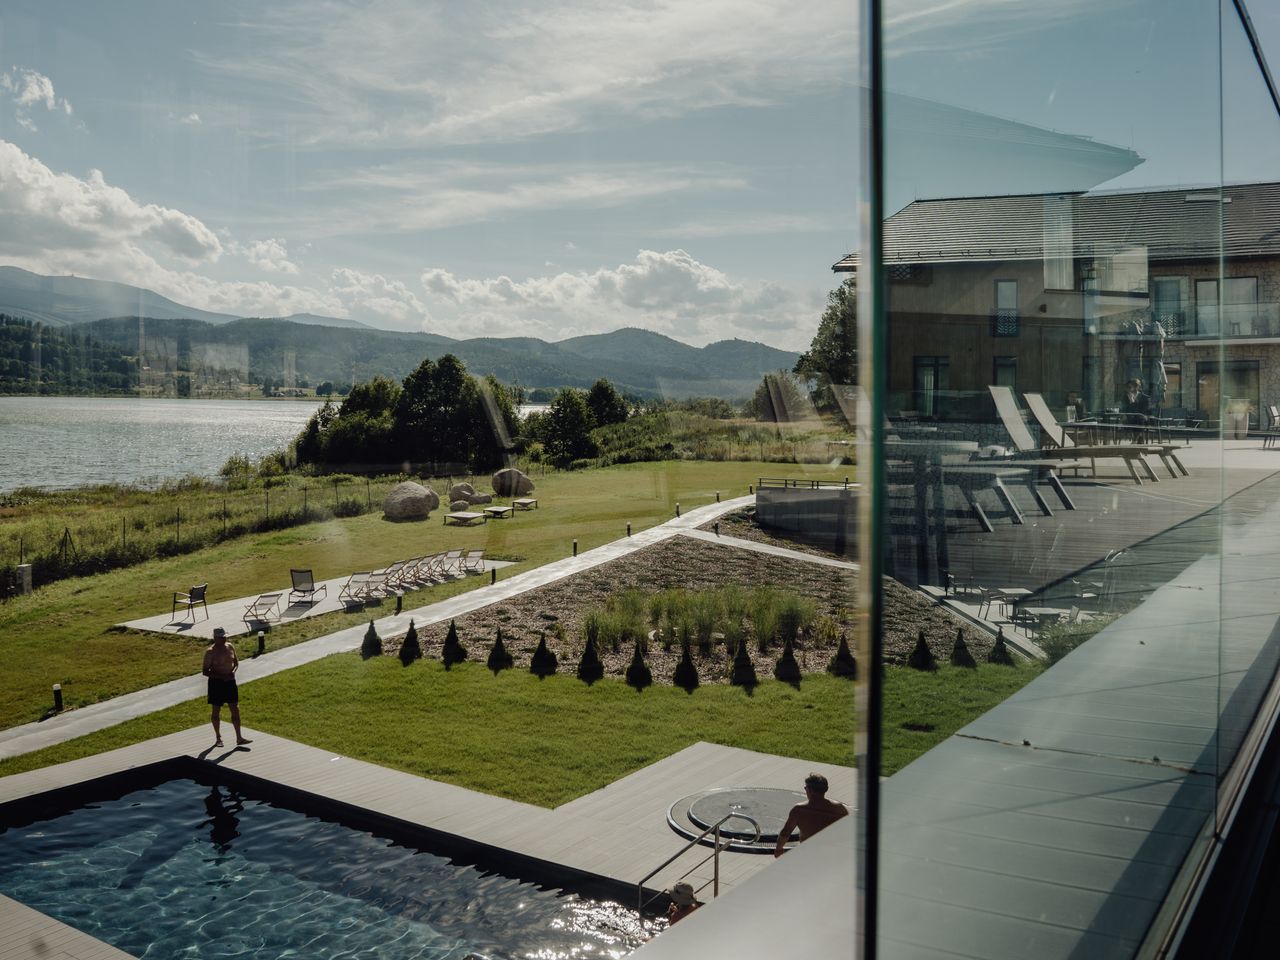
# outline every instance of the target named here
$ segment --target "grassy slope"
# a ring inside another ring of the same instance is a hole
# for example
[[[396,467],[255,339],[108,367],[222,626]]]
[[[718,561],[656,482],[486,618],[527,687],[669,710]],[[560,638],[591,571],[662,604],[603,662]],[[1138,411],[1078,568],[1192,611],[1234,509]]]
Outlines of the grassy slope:
[[[172,592],[207,580],[212,601],[257,594],[287,584],[289,567],[310,567],[322,579],[380,566],[406,556],[454,547],[477,548],[523,562],[504,571],[504,577],[567,555],[576,537],[581,551],[619,538],[630,520],[637,531],[669,519],[678,500],[686,510],[713,501],[717,488],[726,497],[744,494],[760,475],[833,476],[828,470],[774,464],[665,461],[537,477],[541,509],[475,528],[445,527],[437,521],[393,525],[374,515],[314,524],[226,543],[184,556],[96,576],[61,582],[0,606],[0,655],[5,659],[4,682],[0,686],[0,728],[37,719],[51,701],[50,684],[61,681],[67,706],[81,706],[198,671],[202,641],[113,629],[111,624],[160,613],[171,604]],[[297,623],[272,634],[273,647],[332,632],[362,619],[361,614],[333,614]],[[409,605],[432,602],[488,581],[474,578],[405,598]]]

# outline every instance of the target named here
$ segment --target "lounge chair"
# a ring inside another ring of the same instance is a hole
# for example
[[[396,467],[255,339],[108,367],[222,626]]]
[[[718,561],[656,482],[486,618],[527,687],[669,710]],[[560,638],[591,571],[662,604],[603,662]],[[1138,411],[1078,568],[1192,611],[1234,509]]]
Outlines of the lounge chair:
[[[1044,433],[1055,447],[1070,449],[1077,446],[1066,430],[1058,423],[1041,395],[1037,393],[1023,393],[1026,403]],[[1181,445],[1157,443],[1133,443],[1126,446],[1142,448],[1144,453],[1159,456],[1172,478],[1177,479],[1180,474],[1187,477],[1188,473],[1174,451]]]
[[[198,606],[204,608],[206,619],[209,618],[206,599],[207,583],[192,586],[188,592],[174,592],[171,619],[176,617],[176,609],[179,605],[186,607],[187,612],[184,616],[184,621],[187,615],[191,616],[194,623],[194,609]]]
[[[450,551],[441,558],[439,564],[439,569],[442,574],[452,576],[463,573],[462,566],[463,550],[459,549]]]
[[[381,575],[386,586],[395,587],[399,585],[407,564],[407,561],[402,560],[394,562],[387,567],[374,572],[374,576]]]
[[[350,575],[348,579],[341,588],[339,594],[339,600],[346,606],[354,606],[363,605],[369,597],[370,572],[358,572]]]
[[[283,592],[277,592],[260,595],[246,607],[242,620],[250,630],[254,623],[269,624],[273,618],[279,618],[278,604]]]
[[[398,582],[401,586],[411,583],[419,583],[425,578],[420,569],[425,557],[419,556],[410,559],[406,561]]]
[[[483,573],[485,568],[484,559],[484,550],[478,550],[474,551],[469,551],[461,561],[461,567],[464,572],[471,573]]]
[[[315,584],[312,569],[291,569],[292,588],[289,592],[287,600],[288,605],[301,601],[308,603],[315,603],[321,595],[327,595],[327,586]]]
[[[1149,448],[1125,445],[1109,445],[1060,447],[1043,447],[1036,443],[1023,419],[1012,390],[1005,386],[990,385],[988,389],[995,403],[997,412],[1017,452],[1012,462],[1022,462],[1029,458],[1047,462],[1054,462],[1087,460],[1091,463],[1097,459],[1122,459],[1134,482],[1141,485],[1142,481],[1137,469],[1139,465],[1150,480],[1156,483],[1160,480],[1144,457]]]

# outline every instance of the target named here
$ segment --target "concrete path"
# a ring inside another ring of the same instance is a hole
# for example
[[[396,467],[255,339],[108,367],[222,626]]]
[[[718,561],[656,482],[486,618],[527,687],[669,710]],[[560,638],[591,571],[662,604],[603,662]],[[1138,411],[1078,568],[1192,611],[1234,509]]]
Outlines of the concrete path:
[[[745,496],[687,511],[680,517],[568,558],[545,565],[442,601],[373,620],[380,636],[393,636],[407,630],[410,619],[424,627],[460,616],[606,563],[680,534],[702,537],[696,528],[730,512],[754,504],[754,496]],[[0,759],[16,756],[82,736],[205,695],[206,679],[196,674],[68,712],[42,722],[30,723],[0,731]],[[368,625],[361,624],[241,662],[237,677],[241,684],[329,656],[359,648]],[[763,544],[741,541],[733,545],[766,548]],[[792,551],[781,551],[811,560],[821,559]]]
[[[820,555],[799,551],[751,540],[724,535],[718,535],[712,532],[703,530],[681,531],[680,535],[721,545],[818,565],[831,567],[853,572],[859,569],[858,564]]]

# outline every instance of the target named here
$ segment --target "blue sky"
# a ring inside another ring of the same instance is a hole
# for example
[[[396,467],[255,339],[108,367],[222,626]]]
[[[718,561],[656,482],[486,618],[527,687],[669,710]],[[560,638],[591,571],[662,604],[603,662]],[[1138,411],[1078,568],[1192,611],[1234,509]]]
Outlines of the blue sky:
[[[307,311],[453,335],[531,335],[554,339],[637,324],[695,344],[737,336],[797,349],[807,345],[834,279],[828,267],[856,244],[856,3],[818,0],[799,7],[774,0],[553,0],[475,3],[392,0],[278,2],[5,0],[0,27],[0,260],[34,270],[132,282],[197,307],[250,316]],[[1053,4],[1003,0],[889,0],[889,84],[894,90],[1135,149],[1146,161],[1111,187],[1157,186],[1216,178],[1216,11],[1203,0],[1091,0]],[[1276,119],[1230,32],[1224,57],[1233,179],[1275,179],[1280,168]],[[963,193],[968,171],[940,166],[932,191]],[[1280,50],[1280,13],[1255,8],[1259,30]]]

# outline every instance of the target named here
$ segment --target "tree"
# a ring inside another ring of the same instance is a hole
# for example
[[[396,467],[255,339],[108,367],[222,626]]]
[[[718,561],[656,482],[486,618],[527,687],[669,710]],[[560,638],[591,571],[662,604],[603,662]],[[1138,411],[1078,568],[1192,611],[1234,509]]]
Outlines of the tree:
[[[628,417],[628,405],[609,380],[601,378],[597,380],[587,392],[586,401],[593,415],[596,426],[601,427],[626,421]]]
[[[549,421],[545,445],[552,464],[563,467],[577,460],[593,457],[599,451],[589,433],[596,425],[584,394],[580,390],[564,389],[555,398],[548,413]]]
[[[747,412],[758,420],[769,422],[788,422],[799,419],[806,404],[805,399],[793,374],[785,369],[765,375],[747,406]]]
[[[840,387],[857,384],[857,356],[856,277],[850,277],[828,295],[828,302],[808,351],[802,354],[794,368],[794,373],[815,385],[812,394],[815,405],[821,410],[834,412],[839,409],[835,391]]]
[[[320,383],[316,388],[315,392],[317,396],[330,397],[334,392],[334,386],[332,382],[327,380]]]
[[[399,653],[399,657],[403,665],[408,666],[414,661],[422,657],[422,651],[414,622],[412,618],[408,630],[403,640]]]

